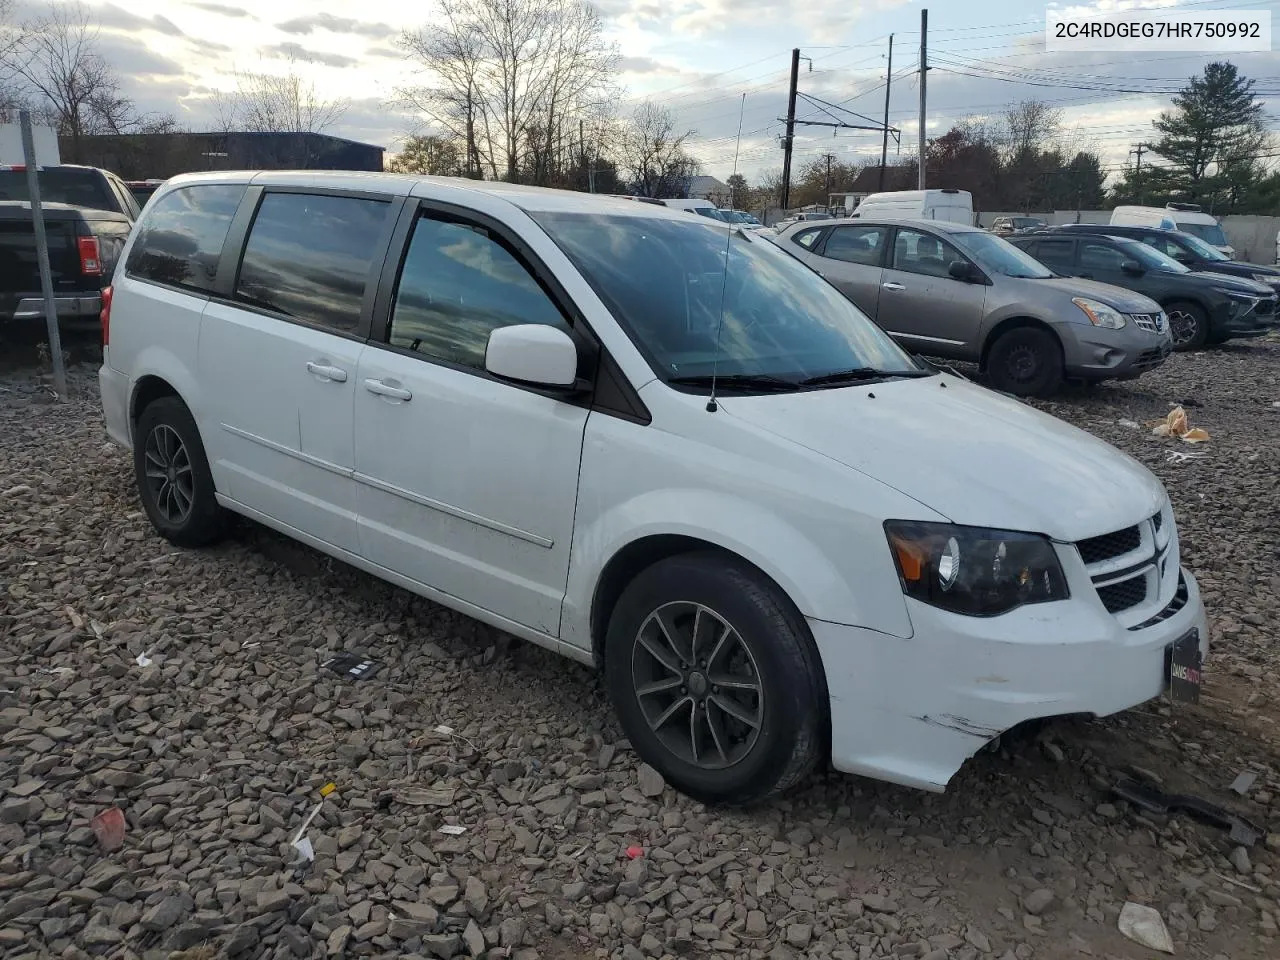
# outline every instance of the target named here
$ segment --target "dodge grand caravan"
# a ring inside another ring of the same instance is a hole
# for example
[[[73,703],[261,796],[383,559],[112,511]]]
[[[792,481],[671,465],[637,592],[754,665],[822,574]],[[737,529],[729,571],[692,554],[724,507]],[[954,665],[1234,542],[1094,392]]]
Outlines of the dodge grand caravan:
[[[824,279],[756,233],[660,206],[514,185],[379,174],[274,172],[182,175],[158,188],[116,271],[104,311],[103,407],[109,436],[132,449],[140,500],[158,533],[191,548],[214,541],[229,511],[254,519],[344,561],[501,629],[599,668],[630,743],[676,787],[707,802],[750,803],[798,783],[825,755],[837,769],[940,792],[967,758],[1003,731],[1030,719],[1066,714],[1108,715],[1171,691],[1192,696],[1208,640],[1197,581],[1180,565],[1177,529],[1165,489],[1147,469],[1101,441],[1010,399],[917,363]]]

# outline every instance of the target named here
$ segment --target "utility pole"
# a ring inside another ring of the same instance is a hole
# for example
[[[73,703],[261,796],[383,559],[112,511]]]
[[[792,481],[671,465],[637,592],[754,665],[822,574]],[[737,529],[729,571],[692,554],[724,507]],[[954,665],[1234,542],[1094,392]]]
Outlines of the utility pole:
[[[831,167],[836,158],[833,154],[827,153],[824,158],[826,164],[825,189],[827,195],[828,205],[830,202],[831,180]]]
[[[927,9],[921,9],[921,34],[919,60],[919,121],[918,144],[918,189],[925,190],[926,178],[925,163],[926,141],[926,109],[927,63]]]
[[[878,190],[883,192],[885,185],[885,168],[887,161],[887,145],[889,137],[889,123],[890,91],[892,76],[893,33],[889,34],[888,63],[886,75],[886,84],[881,162],[879,176]]]
[[[1150,147],[1144,143],[1138,143],[1134,149],[1129,151],[1129,155],[1136,155],[1135,183],[1138,194],[1137,200],[1139,205],[1142,205],[1143,199],[1143,195],[1141,177],[1142,159],[1143,153],[1149,151]]]
[[[789,208],[790,181],[795,122],[795,115],[800,57],[800,48],[794,48],[792,52],[789,93],[784,142],[784,153],[780,205],[784,210]]]
[[[54,377],[54,386],[59,400],[67,399],[67,385],[51,273],[45,224],[38,177],[39,163],[35,150],[30,111],[23,109],[18,112],[30,204],[36,243],[37,263],[41,284],[44,310]]]

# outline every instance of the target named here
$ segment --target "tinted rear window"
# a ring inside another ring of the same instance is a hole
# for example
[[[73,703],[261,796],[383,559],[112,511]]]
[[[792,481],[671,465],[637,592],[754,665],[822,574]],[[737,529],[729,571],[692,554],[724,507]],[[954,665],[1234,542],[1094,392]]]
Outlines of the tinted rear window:
[[[357,328],[368,276],[391,205],[385,201],[347,197],[270,192],[264,196],[247,239],[236,291],[236,299],[303,321],[345,332]]]
[[[141,279],[205,291],[213,290],[218,262],[226,235],[246,187],[239,184],[213,184],[179,188],[162,197],[138,228],[139,232],[126,266],[129,275]]]
[[[120,204],[113,196],[102,176],[94,170],[48,168],[39,172],[38,177],[42,203],[61,203],[93,209],[119,210]],[[0,171],[0,201],[30,201],[26,170]]]

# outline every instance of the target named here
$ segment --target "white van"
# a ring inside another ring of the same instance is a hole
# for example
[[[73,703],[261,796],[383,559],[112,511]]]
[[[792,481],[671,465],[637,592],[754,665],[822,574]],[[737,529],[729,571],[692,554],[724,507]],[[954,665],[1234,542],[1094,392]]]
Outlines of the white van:
[[[913,219],[936,220],[972,225],[974,220],[971,192],[955,189],[929,189],[925,190],[883,192],[868,195],[849,216],[854,217],[873,217],[879,219]]]
[[[1145,206],[1118,206],[1112,211],[1110,225],[1141,226],[1180,231],[1191,234],[1215,247],[1229,257],[1234,258],[1234,248],[1230,245],[1219,221],[1209,214],[1202,212],[1198,204],[1170,202],[1164,208]]]
[[[670,784],[705,802],[748,803],[797,784],[826,756],[838,770],[940,792],[967,758],[1004,731],[1034,717],[1113,714],[1163,693],[1196,690],[1209,636],[1196,578],[1182,567],[1172,505],[1163,485],[1145,466],[1061,420],[915,360],[819,274],[762,236],[648,204],[498,182],[371,173],[273,171],[182,175],[159,187],[127,242],[103,299],[102,405],[108,435],[131,450],[141,503],[159,535],[185,548],[214,542],[229,512],[246,516],[365,571],[529,641],[600,668],[627,739]]]
[[[704,199],[685,199],[669,198],[659,201],[665,206],[694,213],[715,220],[724,221],[717,206],[713,203]]]

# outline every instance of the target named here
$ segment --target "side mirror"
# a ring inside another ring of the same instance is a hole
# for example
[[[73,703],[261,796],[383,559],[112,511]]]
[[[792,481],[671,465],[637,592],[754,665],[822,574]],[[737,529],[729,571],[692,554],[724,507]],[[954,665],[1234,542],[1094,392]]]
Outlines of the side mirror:
[[[1121,265],[1121,269],[1124,273],[1135,276],[1139,276],[1145,273],[1146,269],[1138,261],[1132,260],[1125,260]]]
[[[960,260],[950,261],[948,268],[948,275],[954,279],[965,282],[976,282],[976,278],[975,273],[972,267],[967,261]]]
[[[576,344],[563,330],[543,324],[520,324],[496,328],[490,333],[485,356],[485,370],[496,377],[521,383],[554,388],[570,388],[575,387],[578,358]]]

